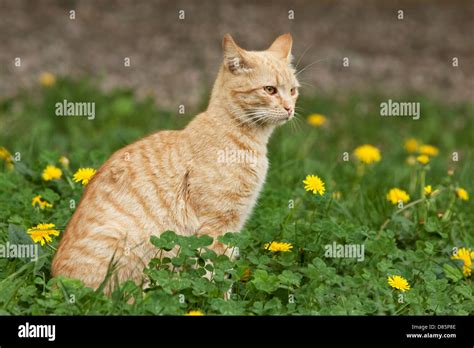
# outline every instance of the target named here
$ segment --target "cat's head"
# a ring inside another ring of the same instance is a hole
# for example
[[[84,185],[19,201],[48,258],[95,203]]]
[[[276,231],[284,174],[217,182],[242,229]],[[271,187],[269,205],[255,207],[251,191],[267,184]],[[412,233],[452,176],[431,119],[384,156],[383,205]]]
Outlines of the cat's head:
[[[225,34],[223,41],[224,60],[222,69],[221,86],[228,102],[231,113],[236,117],[240,124],[255,126],[272,124],[277,125],[285,122],[294,117],[296,99],[297,101],[299,84],[295,74],[295,70],[291,63],[292,57],[291,53],[292,39],[291,34],[285,34],[278,37],[266,51],[247,51],[238,46],[229,34]]]

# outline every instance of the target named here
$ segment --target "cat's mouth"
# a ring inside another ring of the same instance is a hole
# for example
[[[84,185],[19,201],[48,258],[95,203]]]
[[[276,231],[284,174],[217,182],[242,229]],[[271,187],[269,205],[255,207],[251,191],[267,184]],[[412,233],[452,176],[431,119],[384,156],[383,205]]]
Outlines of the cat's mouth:
[[[283,124],[287,122],[288,121],[293,118],[293,115],[283,115],[285,116],[280,116],[275,118],[275,122],[278,124]]]
[[[271,112],[259,110],[253,110],[251,111],[247,111],[241,114],[235,114],[236,119],[242,124],[246,124],[252,126],[260,126],[273,125],[278,126],[283,124],[287,122],[293,118],[295,114],[291,114],[276,112]]]

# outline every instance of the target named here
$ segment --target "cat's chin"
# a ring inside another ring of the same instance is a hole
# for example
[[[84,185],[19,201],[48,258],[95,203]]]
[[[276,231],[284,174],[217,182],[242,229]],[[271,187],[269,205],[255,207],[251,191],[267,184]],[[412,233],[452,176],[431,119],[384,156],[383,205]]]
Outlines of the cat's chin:
[[[291,116],[284,116],[273,119],[273,123],[278,126],[282,125],[286,123],[292,119],[293,118],[292,114]]]
[[[288,122],[292,117],[281,117],[279,118],[273,118],[261,123],[257,123],[256,122],[255,127],[260,128],[274,128],[282,125]]]

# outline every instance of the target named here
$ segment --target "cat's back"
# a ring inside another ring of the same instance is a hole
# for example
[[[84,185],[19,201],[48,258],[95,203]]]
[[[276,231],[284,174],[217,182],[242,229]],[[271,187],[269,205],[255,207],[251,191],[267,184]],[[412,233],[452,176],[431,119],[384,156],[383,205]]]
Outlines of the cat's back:
[[[86,187],[82,198],[81,203],[90,199],[99,192],[108,193],[118,195],[131,188],[138,188],[152,178],[157,177],[161,180],[173,177],[174,173],[170,172],[163,162],[168,163],[178,144],[181,131],[161,131],[152,134],[122,148],[113,153],[110,157],[100,168]]]
[[[150,217],[151,212],[157,210],[157,203],[164,205],[171,198],[168,191],[173,185],[181,168],[186,166],[187,157],[180,149],[180,143],[181,131],[161,131],[152,134],[118,150],[105,162],[87,186],[80,204],[74,215],[79,216],[82,208],[87,206],[87,211],[92,213],[96,212],[100,215],[120,215],[115,212],[126,213],[128,217],[133,213],[139,217]],[[109,210],[101,210],[105,207],[109,207]],[[154,207],[149,206],[153,203]]]

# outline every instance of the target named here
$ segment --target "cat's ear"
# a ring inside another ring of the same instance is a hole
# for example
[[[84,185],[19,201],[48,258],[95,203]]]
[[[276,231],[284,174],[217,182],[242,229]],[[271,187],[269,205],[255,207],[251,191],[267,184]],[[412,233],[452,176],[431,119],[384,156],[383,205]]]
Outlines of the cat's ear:
[[[230,34],[225,34],[222,42],[222,46],[224,55],[224,65],[229,71],[233,73],[237,73],[251,69],[247,59],[245,50],[241,48],[237,45],[233,39]]]
[[[268,49],[268,51],[271,51],[275,53],[278,57],[282,59],[286,59],[290,63],[292,59],[291,51],[292,47],[292,37],[290,33],[288,33],[280,36],[276,39]]]

